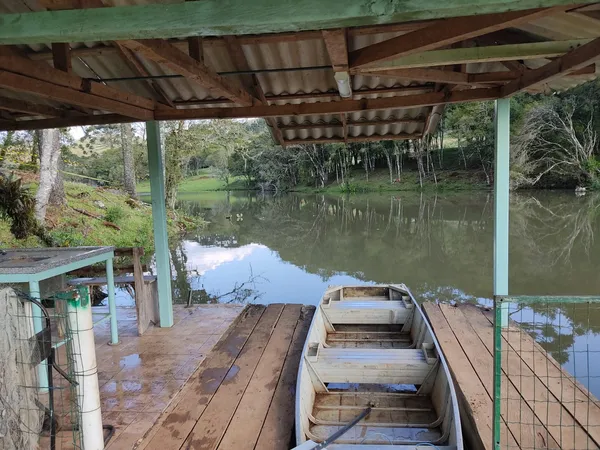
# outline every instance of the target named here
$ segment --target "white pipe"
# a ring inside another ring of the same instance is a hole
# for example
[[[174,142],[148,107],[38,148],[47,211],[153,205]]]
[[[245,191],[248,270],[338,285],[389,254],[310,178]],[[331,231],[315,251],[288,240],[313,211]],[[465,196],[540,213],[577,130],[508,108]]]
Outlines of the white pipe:
[[[78,292],[74,290],[74,298],[67,302],[68,319],[73,338],[71,345],[72,357],[74,361],[74,377],[77,384],[77,399],[81,420],[82,443],[84,450],[104,450],[104,441],[96,358],[91,306],[89,296],[80,297]]]

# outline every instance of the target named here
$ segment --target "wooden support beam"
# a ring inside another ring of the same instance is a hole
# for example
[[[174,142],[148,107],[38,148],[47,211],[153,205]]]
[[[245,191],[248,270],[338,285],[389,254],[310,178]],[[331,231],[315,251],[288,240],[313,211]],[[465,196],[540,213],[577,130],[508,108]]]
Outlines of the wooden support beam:
[[[425,82],[441,83],[462,84],[466,85],[470,84],[469,75],[465,73],[448,71],[437,69],[417,68],[419,69],[399,69],[382,71],[366,72],[361,72],[361,75],[377,77],[384,77],[402,80]]]
[[[182,75],[188,79],[197,83],[210,90],[228,98],[241,105],[246,106],[252,105],[255,99],[247,92],[239,86],[219,75],[214,71],[164,40],[156,40],[150,40],[124,41],[123,45],[168,68],[173,71]],[[188,2],[183,5],[195,4],[199,2]]]
[[[5,71],[0,71],[0,87],[8,89],[17,92],[24,92],[64,103],[97,110],[104,110],[114,112],[141,120],[151,120],[153,117],[153,110],[149,109],[145,109],[127,104],[119,101],[93,95],[80,90],[64,87],[48,82]]]
[[[150,76],[150,74],[140,61],[136,57],[131,50],[119,42],[115,42],[115,45],[120,55],[125,61],[132,71],[136,76],[146,77]],[[150,88],[158,97],[160,102],[173,107],[175,106],[158,82],[157,80],[147,79],[146,82]]]
[[[333,30],[323,30],[322,34],[326,47],[334,72],[342,72],[347,71],[349,67],[348,56],[347,38],[345,29],[335,29]]]
[[[500,94],[500,88],[490,88],[463,90],[448,92],[436,92],[421,94],[383,98],[352,100],[345,100],[334,102],[308,103],[279,105],[261,105],[249,107],[226,107],[195,109],[172,109],[158,106],[155,112],[155,120],[176,120],[216,118],[243,118],[289,116],[302,116],[320,114],[339,114],[345,112],[352,112],[399,108],[412,108],[447,103],[460,103],[464,102],[490,100],[498,98]]]
[[[421,138],[421,134],[417,133],[411,134],[405,133],[407,134],[396,134],[363,136],[349,137],[347,139],[335,137],[333,138],[299,139],[286,140],[286,145],[311,144],[345,143],[364,142],[373,142],[389,140],[405,140]]]
[[[347,113],[343,113],[340,115],[341,117],[343,132],[344,143],[348,143],[348,128]]]
[[[407,95],[413,93],[423,93],[431,91],[434,87],[431,85],[421,85],[419,86],[404,86],[385,88],[364,89],[353,91],[354,98],[365,95],[382,94],[388,94]],[[270,102],[277,101],[284,101],[302,99],[302,100],[309,99],[339,98],[339,93],[331,91],[329,92],[324,92],[302,93],[275,95],[272,94],[266,95],[266,100]],[[189,101],[177,100],[173,103],[177,105],[198,106],[212,104],[219,104],[232,103],[229,99],[219,98],[217,99],[193,100]]]
[[[441,23],[432,25],[391,39],[364,47],[354,51],[350,55],[350,63],[352,67],[358,67],[407,55],[436,49],[522,23],[535,20],[550,14],[563,11],[569,7],[566,6],[551,8],[541,8],[523,11],[512,11],[504,13],[480,15],[474,21],[473,17],[457,17],[448,19]]]
[[[57,70],[45,63],[40,61],[35,61],[22,57],[13,48],[0,46],[0,69],[23,75],[30,78],[47,82],[58,86],[65,87],[89,94],[143,109],[153,110],[155,101],[127,92],[118,90],[102,84],[84,79],[78,76]]]
[[[434,50],[422,53],[405,56],[397,59],[351,69],[351,73],[355,73],[381,71],[412,68],[474,63],[530,59],[558,57],[591,41],[591,39],[577,39],[575,40],[538,42],[521,44],[495,45],[480,47],[455,48],[440,50]]]
[[[60,109],[45,105],[31,103],[26,101],[3,97],[0,100],[0,110],[13,111],[36,116],[57,117],[65,117],[65,112],[60,110]]]
[[[235,35],[339,28],[486,14],[570,4],[573,0],[512,0],[496,1],[466,0],[407,0],[400,2],[391,2],[387,0],[345,0],[343,7],[332,8],[329,2],[321,0],[304,0],[300,2],[288,0],[276,2],[264,0],[250,2],[246,0],[202,0],[168,4],[147,4],[109,8],[5,14],[0,29],[0,44],[40,44],[50,42],[74,42],[166,38],[180,36],[207,35]],[[584,3],[592,3],[592,0],[580,0]]]
[[[555,78],[559,77],[566,72],[573,71],[583,68],[596,60],[600,59],[600,37],[594,40],[573,50],[561,57],[537,69],[524,73],[522,76],[502,87],[502,97],[507,97],[539,83],[548,82]]]
[[[374,126],[391,124],[424,123],[423,118],[400,118],[398,119],[390,119],[355,121],[346,121],[347,127]],[[310,123],[301,123],[279,124],[279,128],[282,130],[310,129],[333,128],[337,128],[344,127],[344,123],[343,120],[338,122]],[[345,116],[346,112],[340,115]]]
[[[68,73],[72,73],[71,56],[70,51],[70,47],[68,43],[53,43],[52,46],[53,60],[54,68]]]
[[[34,120],[19,120],[9,124],[5,123],[0,124],[0,130],[4,131],[9,130],[32,130],[52,128],[62,128],[72,126],[86,126],[91,125],[129,123],[139,121],[135,118],[114,114],[99,114],[95,115],[76,116],[67,118],[44,119]]]
[[[203,39],[200,37],[196,36],[192,36],[187,38],[188,44],[188,52],[191,57],[202,64],[204,64],[204,60]]]

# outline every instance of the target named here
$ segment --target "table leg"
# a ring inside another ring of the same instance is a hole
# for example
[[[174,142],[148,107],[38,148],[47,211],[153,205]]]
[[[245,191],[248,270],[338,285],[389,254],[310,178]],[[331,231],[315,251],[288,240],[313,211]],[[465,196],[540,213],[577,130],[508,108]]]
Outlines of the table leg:
[[[119,343],[118,334],[117,313],[116,311],[115,290],[113,268],[113,258],[106,259],[106,268],[107,282],[108,298],[110,317],[111,339],[111,344],[115,345]]]
[[[44,321],[43,320],[44,316],[40,307],[34,304],[31,304],[33,326],[34,334],[42,331]],[[41,391],[46,392],[48,388],[48,380],[47,361],[42,361],[38,367],[38,383]],[[39,300],[41,299],[39,283],[38,281],[29,281],[29,293],[32,298]]]

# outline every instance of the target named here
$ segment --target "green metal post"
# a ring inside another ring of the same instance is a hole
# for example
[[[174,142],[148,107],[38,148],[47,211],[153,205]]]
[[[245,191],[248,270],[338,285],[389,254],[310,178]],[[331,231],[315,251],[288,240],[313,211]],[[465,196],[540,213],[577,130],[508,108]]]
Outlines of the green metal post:
[[[119,343],[118,336],[117,313],[116,309],[115,294],[114,276],[113,269],[113,261],[112,257],[106,260],[106,272],[107,280],[108,300],[110,316],[111,340],[111,345],[116,345]]]
[[[165,200],[164,171],[161,153],[159,122],[151,121],[146,123],[149,173],[150,177],[154,231],[155,250],[159,303],[160,327],[169,327],[173,326],[173,312],[171,288],[171,272],[168,243],[167,218]]]
[[[496,103],[495,126],[496,136],[494,186],[494,291],[494,385],[493,389],[494,399],[493,444],[495,450],[499,450],[501,446],[500,426],[501,420],[501,381],[502,369],[501,365],[502,347],[502,329],[508,325],[508,302],[504,301],[502,297],[508,295],[509,243],[509,214],[510,180],[509,166],[510,162],[510,99],[497,99]]]
[[[494,235],[494,295],[508,295],[509,245],[509,213],[510,179],[509,165],[510,161],[510,101],[509,98],[496,100],[496,139],[494,185],[494,204],[495,208]],[[500,305],[502,309],[501,324],[505,328],[508,324],[508,302],[504,302]]]
[[[34,334],[42,331],[43,325],[43,314],[40,308],[36,304],[31,304],[32,308],[32,317]],[[42,392],[46,392],[48,388],[48,383],[47,362],[43,360],[38,367],[38,384]],[[29,281],[29,295],[37,300],[41,299],[40,289],[38,281]]]

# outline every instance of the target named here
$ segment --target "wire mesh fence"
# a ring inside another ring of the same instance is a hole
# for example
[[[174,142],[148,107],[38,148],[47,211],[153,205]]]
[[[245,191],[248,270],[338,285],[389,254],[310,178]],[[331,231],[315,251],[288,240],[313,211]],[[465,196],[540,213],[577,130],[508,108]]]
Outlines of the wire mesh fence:
[[[494,363],[494,429],[496,449],[540,449],[555,448],[579,450],[600,448],[600,330],[600,297],[548,297],[520,296],[496,299],[494,335],[495,342]],[[509,314],[508,327],[501,327],[503,310]]]
[[[84,393],[78,391],[76,379],[76,360],[82,356],[76,353],[78,335],[72,328],[77,310],[67,306],[72,294],[57,294],[40,301],[17,289],[8,287],[0,289],[0,450],[25,449],[82,449],[81,420],[78,397]],[[84,287],[80,295],[88,295]]]

